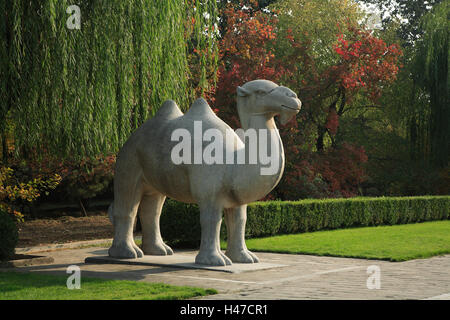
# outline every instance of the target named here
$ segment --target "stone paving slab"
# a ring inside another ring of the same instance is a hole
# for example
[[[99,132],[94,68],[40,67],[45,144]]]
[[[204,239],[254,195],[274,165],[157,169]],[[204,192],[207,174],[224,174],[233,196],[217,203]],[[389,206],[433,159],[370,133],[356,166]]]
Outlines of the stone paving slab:
[[[261,263],[248,264],[242,263],[233,263],[232,265],[222,266],[212,266],[197,264],[195,263],[192,255],[176,253],[174,255],[164,256],[145,256],[141,258],[133,259],[118,259],[107,256],[100,256],[88,257],[85,259],[85,263],[98,264],[118,264],[133,265],[152,266],[169,267],[191,269],[201,269],[205,270],[232,273],[250,272],[253,271],[270,269],[275,268],[285,267],[288,265],[261,262]]]

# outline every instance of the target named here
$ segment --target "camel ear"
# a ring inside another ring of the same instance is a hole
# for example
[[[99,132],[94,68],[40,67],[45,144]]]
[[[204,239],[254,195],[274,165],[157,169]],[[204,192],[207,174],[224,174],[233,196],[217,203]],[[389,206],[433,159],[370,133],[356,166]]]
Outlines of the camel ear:
[[[250,92],[243,88],[239,86],[237,88],[237,95],[240,97],[246,97],[250,95]]]

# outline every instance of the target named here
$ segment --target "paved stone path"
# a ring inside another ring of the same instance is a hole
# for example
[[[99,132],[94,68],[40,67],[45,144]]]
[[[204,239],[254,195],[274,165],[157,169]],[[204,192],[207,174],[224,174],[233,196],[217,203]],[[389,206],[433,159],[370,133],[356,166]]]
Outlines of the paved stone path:
[[[53,265],[24,267],[17,269],[25,271],[62,274],[66,274],[66,268],[70,265],[79,265],[83,276],[153,282],[162,282],[175,285],[185,285],[217,289],[220,293],[202,299],[358,299],[442,299],[450,300],[450,255],[441,256],[404,262],[392,262],[372,260],[265,253],[257,253],[263,262],[288,265],[281,268],[247,272],[237,274],[213,271],[149,266],[84,264],[84,259],[89,256],[106,254],[105,248],[85,248],[55,251],[44,253],[56,259]],[[380,270],[380,289],[368,289],[367,284],[369,277],[373,276],[373,270]],[[183,253],[195,256],[196,251],[183,251]]]

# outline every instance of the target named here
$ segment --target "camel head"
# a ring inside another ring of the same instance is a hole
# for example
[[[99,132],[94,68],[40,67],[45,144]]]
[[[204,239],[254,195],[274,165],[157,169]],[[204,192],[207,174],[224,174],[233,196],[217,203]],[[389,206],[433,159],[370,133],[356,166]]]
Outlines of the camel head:
[[[237,107],[242,126],[245,127],[245,122],[253,115],[266,115],[268,119],[270,119],[277,115],[280,116],[280,122],[284,125],[301,110],[301,102],[293,91],[286,87],[280,86],[268,80],[255,80],[247,83],[242,86],[237,88]]]

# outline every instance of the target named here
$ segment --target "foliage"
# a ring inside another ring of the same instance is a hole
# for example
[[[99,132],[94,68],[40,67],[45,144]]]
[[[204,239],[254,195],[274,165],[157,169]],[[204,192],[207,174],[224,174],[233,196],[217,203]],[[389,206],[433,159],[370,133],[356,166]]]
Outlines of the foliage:
[[[290,87],[298,91],[303,102],[304,114],[304,119],[301,123],[302,127],[312,125],[317,127],[315,146],[318,152],[325,149],[325,139],[327,135],[333,146],[337,145],[334,139],[339,127],[339,120],[348,110],[357,94],[364,94],[373,103],[379,96],[383,85],[393,81],[398,71],[398,59],[401,52],[396,44],[388,45],[381,39],[374,36],[369,30],[365,30],[352,24],[348,23],[338,28],[339,32],[333,42],[321,45],[328,46],[328,51],[334,51],[337,56],[326,65],[322,59],[321,54],[315,57],[312,48],[317,40],[307,35],[299,35],[297,39],[288,28],[286,38],[290,43],[292,50],[284,55],[282,59],[291,65],[285,66],[292,74],[287,77],[286,81]]]
[[[222,12],[222,16],[226,19],[226,26],[219,44],[220,62],[218,73],[218,80],[215,98],[215,105],[220,116],[232,126],[236,128],[240,126],[236,116],[235,97],[235,91],[238,86],[255,79],[267,79],[277,82],[279,73],[275,68],[274,55],[270,48],[270,44],[274,42],[277,19],[274,17],[254,9],[258,7],[256,1],[249,1],[254,6],[247,9],[243,9],[230,3],[225,8]]]
[[[283,78],[285,83],[296,91],[303,103],[298,125],[283,135],[286,146],[288,164],[285,176],[300,177],[299,184],[286,184],[280,187],[285,190],[292,190],[291,195],[282,199],[294,199],[306,197],[353,196],[357,194],[360,183],[365,181],[364,164],[367,160],[365,150],[353,142],[343,140],[340,132],[346,129],[345,125],[354,121],[352,110],[357,109],[366,110],[376,102],[385,86],[394,80],[398,71],[401,52],[397,44],[388,44],[369,30],[358,24],[360,13],[352,2],[340,1],[333,1],[330,8],[327,1],[307,2],[298,0],[283,2],[273,7],[281,10],[278,42],[275,54],[289,71]],[[294,191],[302,189],[307,191],[310,186],[315,192],[308,194],[298,192],[296,198]],[[322,188],[323,182],[327,184],[327,188]],[[342,118],[349,121],[342,122]]]
[[[295,50],[292,46],[292,40],[299,44],[307,45],[309,56],[312,61],[305,60],[291,61],[294,64],[304,62],[306,67],[313,62],[315,66],[315,72],[321,72],[338,61],[338,57],[332,49],[332,45],[336,42],[337,34],[346,33],[345,26],[349,24],[357,25],[362,16],[355,2],[344,0],[335,0],[331,1],[325,0],[308,1],[304,0],[286,0],[274,3],[270,8],[277,13],[280,21],[279,29],[282,35],[279,39],[278,48],[278,53],[283,53],[287,55]],[[300,80],[307,78],[306,70],[299,69],[300,74],[296,74]]]
[[[319,198],[328,198],[351,197],[360,193],[359,187],[366,179],[366,175],[364,165],[367,161],[367,157],[364,148],[344,143],[336,148],[331,148],[320,154],[316,153],[303,153],[301,157],[298,161],[288,163],[287,171],[289,174],[285,175],[280,186],[277,191],[281,195],[286,199]]]
[[[398,73],[398,80],[383,87],[383,93],[375,104],[366,112],[353,112],[357,119],[344,119],[345,125],[340,128],[340,139],[353,142],[364,146],[369,158],[367,166],[368,180],[363,187],[366,195],[405,195],[448,194],[450,185],[448,165],[448,103],[443,102],[448,99],[448,21],[445,17],[445,2],[438,6],[431,2],[432,9],[420,13],[415,29],[421,36],[408,41],[407,45],[402,42],[404,55],[400,60],[404,66]],[[398,43],[398,29],[402,26],[397,23],[388,23],[380,33],[382,37]],[[422,4],[417,3],[417,9],[410,6],[409,10],[418,9]]]
[[[347,41],[342,33],[338,35],[338,43],[333,46],[335,51],[346,64],[346,68],[339,71],[339,78],[340,84],[345,90],[346,94],[352,96],[356,91],[367,87],[371,100],[374,101],[380,96],[382,88],[379,83],[389,83],[396,79],[396,76],[399,70],[398,63],[398,58],[401,53],[399,46],[395,44],[387,45],[382,39],[374,37],[370,31],[348,26],[350,34]]]
[[[27,176],[42,176],[47,177],[52,176],[52,172],[58,172],[59,180],[58,186],[50,193],[46,191],[46,197],[41,198],[39,202],[76,202],[80,207],[80,209],[86,216],[90,199],[102,197],[107,197],[109,198],[113,196],[113,179],[116,156],[112,155],[92,157],[85,157],[81,159],[70,158],[62,160],[57,157],[52,157],[48,155],[38,160],[24,162],[28,169]]]
[[[0,209],[2,212],[6,212],[15,217],[15,219],[19,222],[23,221],[23,214],[19,211],[24,202],[30,204],[38,198],[43,193],[48,194],[50,190],[54,190],[61,180],[61,178],[58,174],[51,174],[47,176],[38,176],[30,180],[21,181],[25,178],[20,175],[20,171],[15,171],[8,167],[0,167]]]
[[[355,108],[354,101],[364,95],[367,104],[372,105],[381,96],[381,90],[395,79],[399,69],[401,51],[396,43],[388,44],[358,23],[360,14],[354,3],[343,1],[320,1],[286,0],[268,7],[271,11],[260,11],[256,2],[246,8],[230,4],[221,12],[227,21],[223,36],[219,45],[221,57],[215,103],[218,114],[234,127],[239,126],[235,110],[235,87],[252,79],[264,78],[287,86],[297,92],[303,103],[303,109],[298,118],[298,123],[293,122],[281,130],[287,161],[285,177],[274,193],[274,197],[285,199],[296,199],[305,197],[352,196],[358,194],[359,185],[365,178],[363,166],[367,159],[364,149],[352,143],[340,140],[341,119],[349,114],[348,110]]]
[[[167,199],[163,207],[163,212],[160,218],[160,223],[161,233],[166,241],[179,246],[198,246],[200,242],[201,227],[200,224],[200,213],[197,205],[191,204],[187,204]]]
[[[383,31],[370,30],[362,23],[364,16],[354,1],[346,0],[257,0],[206,1],[194,0],[142,0],[101,2],[81,0],[82,30],[68,30],[66,26],[68,1],[49,0],[27,3],[21,0],[1,2],[0,44],[0,131],[4,166],[13,168],[12,179],[0,192],[0,202],[10,213],[19,212],[33,194],[42,194],[40,182],[30,188],[33,179],[51,177],[58,172],[62,180],[50,199],[86,200],[110,191],[115,153],[136,127],[156,112],[162,101],[168,98],[176,99],[184,111],[193,99],[202,95],[210,101],[217,114],[234,128],[239,127],[235,106],[235,87],[250,80],[264,78],[292,88],[304,103],[297,120],[280,129],[286,152],[286,169],[280,184],[266,199],[295,200],[301,198],[346,197],[361,195],[397,195],[448,194],[450,182],[448,166],[449,147],[448,68],[448,1],[380,0],[361,0],[357,2],[377,5],[383,15]]]
[[[327,229],[336,229],[363,226],[390,225],[436,220],[449,219],[450,197],[412,197],[410,198],[359,198],[345,199],[311,200],[279,202],[280,208],[278,212],[281,218],[279,224],[271,228],[277,232],[263,233],[257,228],[251,228],[252,223],[260,219],[258,215],[252,216],[252,206],[250,206],[247,223],[249,227],[248,237],[257,237],[276,234],[306,232]],[[265,206],[273,205],[273,201],[268,203],[256,203],[255,206],[262,206],[268,210],[273,210]]]
[[[217,38],[219,31],[217,11],[214,6],[214,1],[208,1],[203,4],[198,0],[186,0],[188,8],[201,8],[201,10],[194,10],[188,11],[188,15],[185,19],[185,36],[187,51],[188,79],[188,83],[191,94],[190,99],[195,99],[202,95],[209,100],[213,99],[213,95],[217,78],[218,53]],[[188,105],[181,106],[186,109],[190,106]]]
[[[421,39],[416,42],[417,47],[417,51],[415,59],[416,67],[415,77],[418,85],[423,87],[428,92],[430,101],[429,126],[429,144],[431,156],[431,163],[440,168],[448,168],[450,153],[450,119],[449,96],[450,77],[449,66],[450,55],[449,54],[449,32],[450,4],[448,1],[436,6],[422,18],[421,25],[424,33]]]
[[[446,1],[438,0],[429,0],[425,1],[409,0],[356,0],[359,2],[377,6],[381,14],[382,20],[384,27],[388,26],[389,24],[398,19],[402,19],[403,20],[400,27],[397,31],[400,38],[409,44],[413,44],[417,38],[421,36],[423,31],[420,25],[422,17],[429,12],[431,8],[440,3]]]
[[[67,160],[62,164],[61,173],[63,178],[61,183],[56,192],[61,194],[62,199],[64,195],[70,200],[81,200],[90,199],[102,194],[111,186],[113,179],[115,161],[116,157],[112,155],[103,157],[103,156],[88,158],[86,158],[80,161],[72,160],[71,161]]]
[[[440,197],[412,197],[335,199],[290,201],[271,201],[251,203],[248,207],[246,234],[248,238],[324,230],[368,226],[391,225],[450,219],[450,197],[445,195]],[[195,245],[199,243],[199,212],[197,206],[180,203],[169,199],[164,205],[161,217],[161,232],[164,239],[170,242],[181,242]]]
[[[5,126],[4,120],[8,114],[15,124],[13,139],[18,156],[28,159],[48,153],[64,157],[78,158],[96,156],[102,153],[116,152],[126,140],[132,131],[145,121],[149,114],[154,114],[165,99],[175,99],[185,109],[194,98],[197,83],[189,83],[188,49],[187,40],[195,40],[194,44],[202,53],[198,63],[198,86],[207,87],[206,75],[201,71],[215,64],[215,41],[211,31],[216,19],[216,1],[185,0],[77,1],[81,11],[81,30],[71,30],[66,27],[66,22],[70,16],[65,10],[74,3],[66,0],[52,0],[25,2],[21,0],[0,1],[1,22],[0,33],[0,129],[3,133]],[[189,32],[185,21],[193,21],[193,31]]]
[[[11,258],[14,254],[15,250],[15,246],[17,245],[18,239],[18,229],[16,224],[9,213],[0,208],[0,261],[7,260]]]

